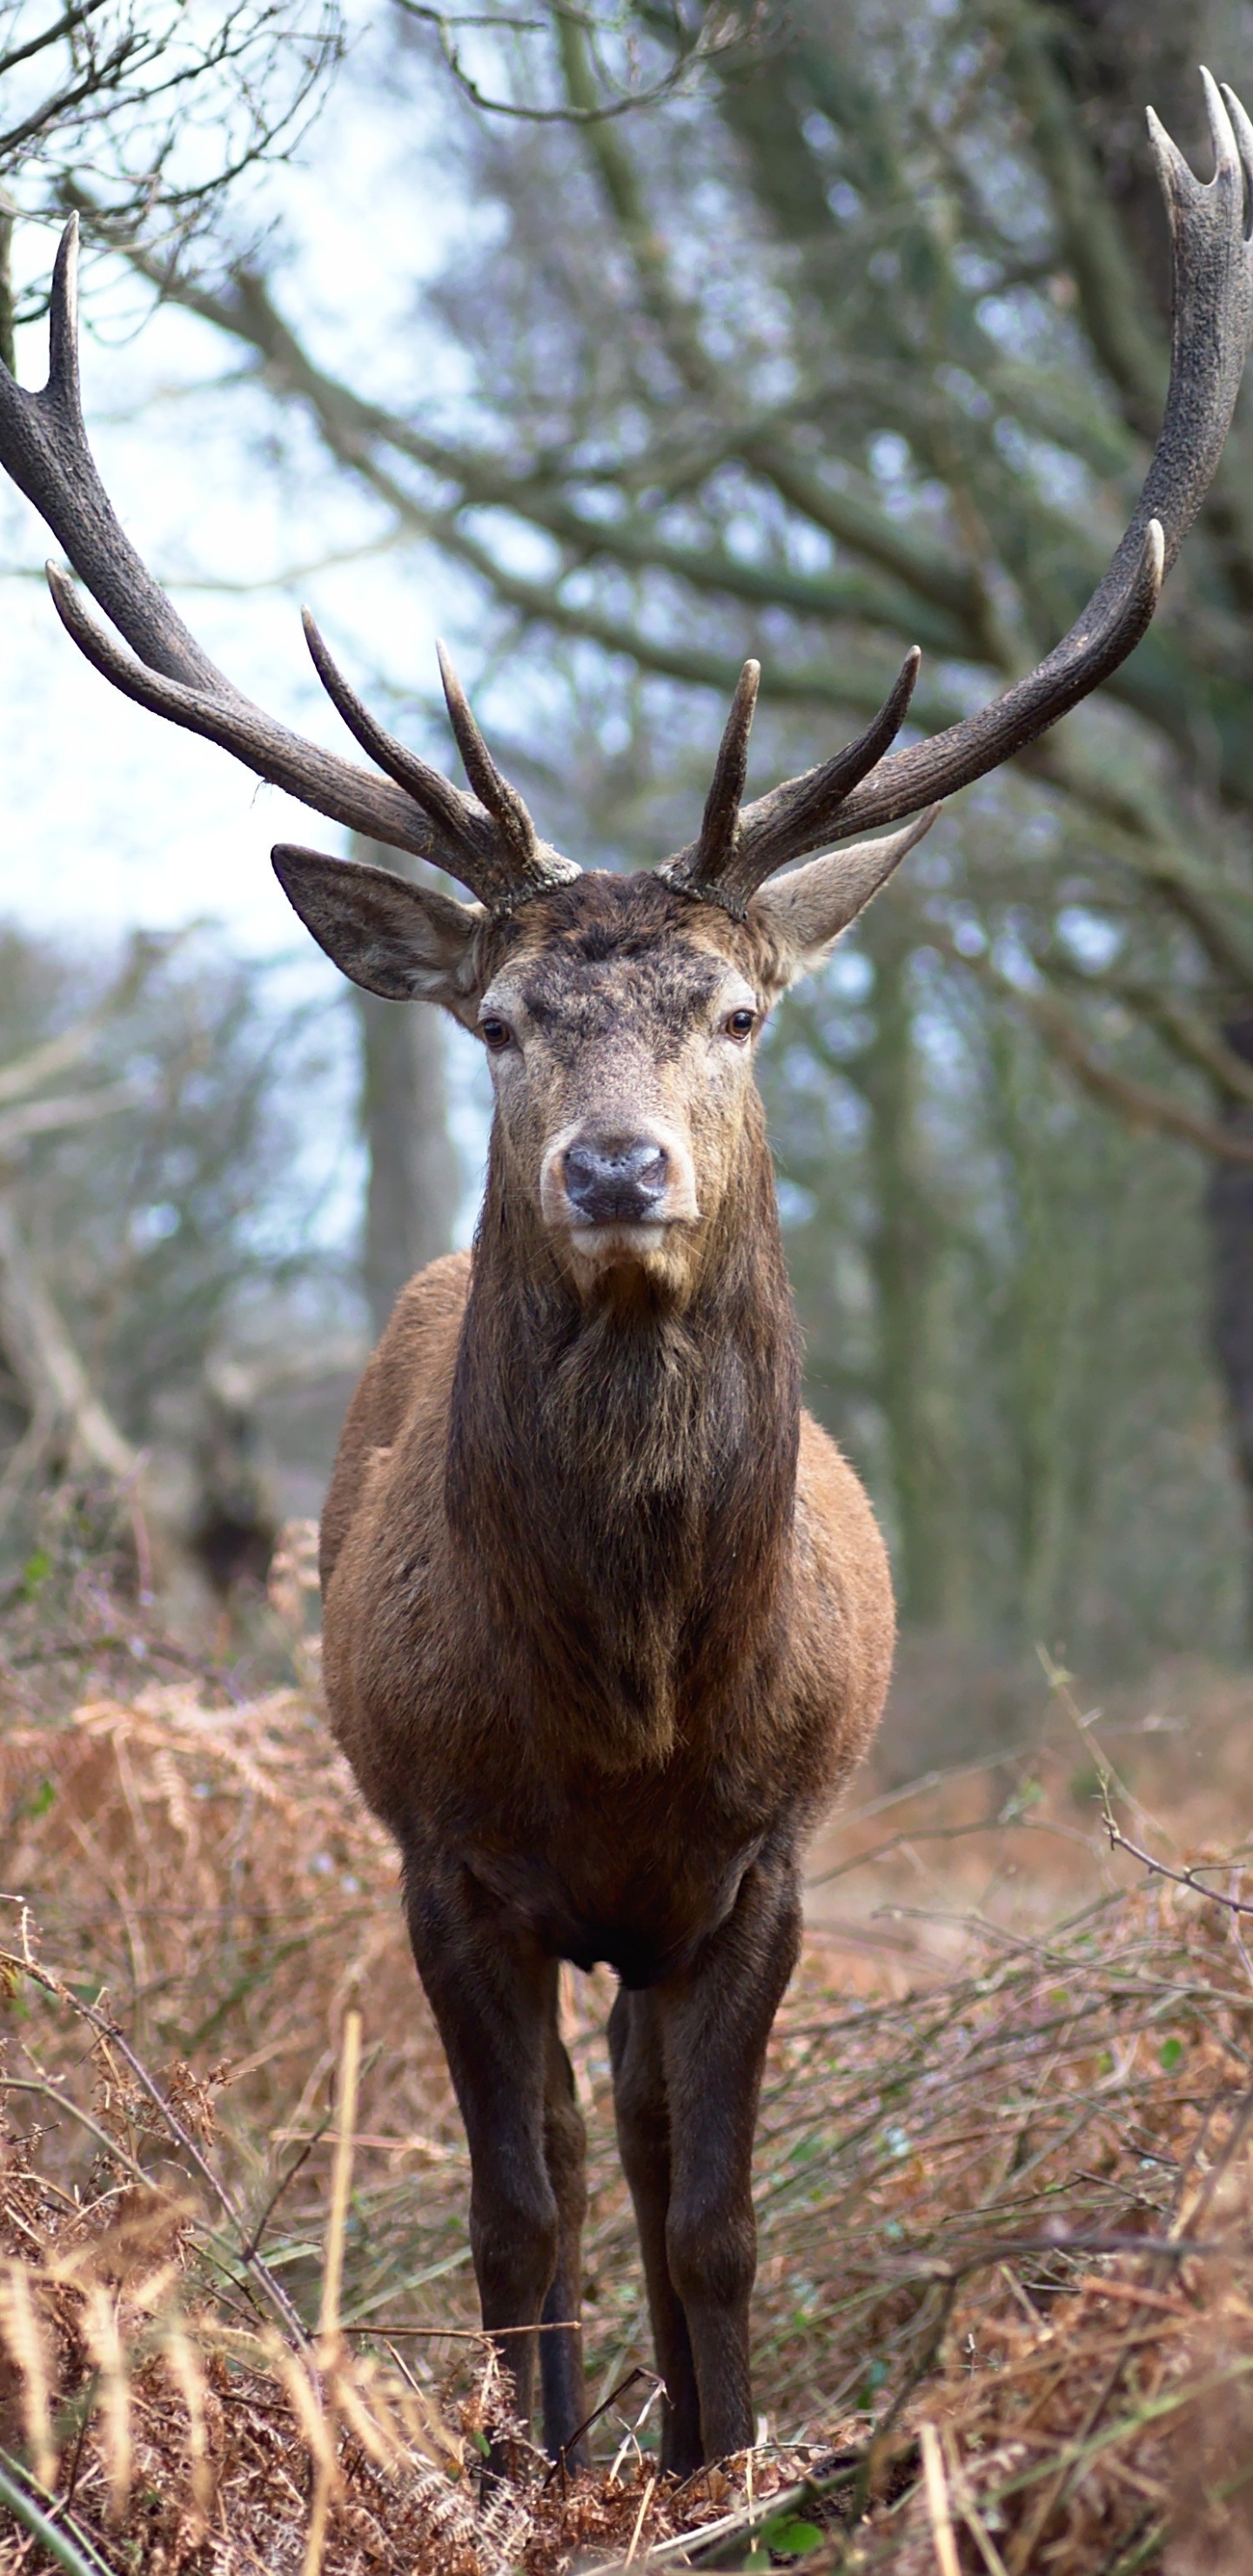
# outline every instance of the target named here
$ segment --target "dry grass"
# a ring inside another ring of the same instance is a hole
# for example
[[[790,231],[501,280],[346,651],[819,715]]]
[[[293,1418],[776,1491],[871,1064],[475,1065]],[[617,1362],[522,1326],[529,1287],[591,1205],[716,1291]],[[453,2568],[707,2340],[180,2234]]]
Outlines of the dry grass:
[[[464,2141],[400,1928],[395,1863],[323,1733],[299,1623],[301,1568],[293,1557],[281,1599],[303,1680],[233,1701],[208,1673],[142,1685],[103,1614],[59,1711],[12,1657],[0,1757],[4,2126],[0,2196],[0,2496],[0,2566],[210,2571],[419,2568],[470,2576],[689,2552],[734,2565],[805,2546],[814,2565],[1073,2576],[1237,2570],[1253,2553],[1253,1986],[1238,1862],[1188,1885],[1108,1857],[1076,1801],[1075,1711],[1060,1705],[1052,1749],[852,1819],[829,1850],[848,1920],[815,1942],[775,2034],[760,2130],[756,2381],[769,2436],[755,2453],[677,2494],[657,2479],[639,2262],[611,2142],[603,1979],[567,1979],[566,2021],[593,2141],[586,2340],[593,2394],[608,2399],[595,2474],[565,2483],[517,2443],[517,2481],[484,2510],[474,2475],[486,2433],[507,2431],[507,2400],[475,2339]],[[1110,1813],[1160,1864],[1181,1866],[1115,1782]],[[1052,1876],[1008,1873],[1051,1832],[1062,1859]],[[356,2107],[342,2103],[346,2036],[361,2015]],[[777,2501],[811,2471],[810,2502]],[[952,1918],[921,1925],[917,1894]]]

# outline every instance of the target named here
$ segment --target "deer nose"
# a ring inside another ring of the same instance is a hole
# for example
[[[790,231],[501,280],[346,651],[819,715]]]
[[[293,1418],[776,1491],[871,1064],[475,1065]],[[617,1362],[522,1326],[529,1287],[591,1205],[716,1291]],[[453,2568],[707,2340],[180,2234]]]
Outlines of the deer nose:
[[[592,1225],[657,1220],[670,1178],[667,1150],[653,1136],[578,1138],[565,1150],[564,1169],[566,1196],[579,1222]]]

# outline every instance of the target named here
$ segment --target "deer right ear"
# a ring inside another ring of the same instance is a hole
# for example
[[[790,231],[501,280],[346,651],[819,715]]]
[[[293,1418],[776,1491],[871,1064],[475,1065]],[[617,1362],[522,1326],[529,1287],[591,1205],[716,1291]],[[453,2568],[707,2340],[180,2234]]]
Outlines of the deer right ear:
[[[476,943],[488,916],[481,904],[464,904],[440,892],[362,862],[336,859],[295,846],[279,845],[272,850],[272,864],[288,900],[324,952],[358,987],[394,1000],[425,999],[441,1003],[466,1024],[473,1025]]]

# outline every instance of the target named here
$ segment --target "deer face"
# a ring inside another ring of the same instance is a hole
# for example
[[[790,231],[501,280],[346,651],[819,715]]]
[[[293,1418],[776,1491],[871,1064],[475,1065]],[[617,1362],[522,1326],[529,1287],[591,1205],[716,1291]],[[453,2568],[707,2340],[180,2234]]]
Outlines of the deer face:
[[[682,1302],[729,1187],[753,1090],[753,1045],[768,1007],[751,936],[734,923],[650,880],[590,874],[525,908],[487,975],[473,1018],[489,1057],[496,1102],[496,1146],[510,1187],[529,1202],[563,1271],[579,1296],[595,1298],[614,1278],[633,1271]]]

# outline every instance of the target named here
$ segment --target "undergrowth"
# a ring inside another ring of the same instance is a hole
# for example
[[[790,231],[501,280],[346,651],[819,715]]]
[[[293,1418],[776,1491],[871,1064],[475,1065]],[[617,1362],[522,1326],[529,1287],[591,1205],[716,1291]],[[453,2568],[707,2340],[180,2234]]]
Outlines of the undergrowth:
[[[565,2023],[591,2136],[584,2326],[598,2466],[579,2478],[552,2471],[509,2421],[509,2395],[477,2334],[467,2232],[468,2160],[437,2042],[404,1945],[395,1861],[324,1732],[304,1614],[307,1555],[291,1546],[276,1581],[292,1682],[248,1696],[231,1673],[162,1667],[149,1642],[78,1603],[58,1706],[25,1644],[0,1663],[0,2104],[0,2570],[218,2571],[423,2569],[449,2576],[553,2576],[572,2561],[763,2567],[802,2555],[816,2568],[1182,2576],[1247,2567],[1253,2552],[1253,1989],[1239,1864],[1168,1876],[1157,1863],[1086,1891],[1062,1921],[967,1923],[960,1954],[851,1992],[828,1942],[808,1954],[772,2043],[758,2148],[757,2448],[679,2490],[656,2474],[656,2404],[637,2251],[612,2142],[603,1977],[565,1979]],[[488,2439],[512,2442],[514,2477],[484,2500],[480,2467]]]

